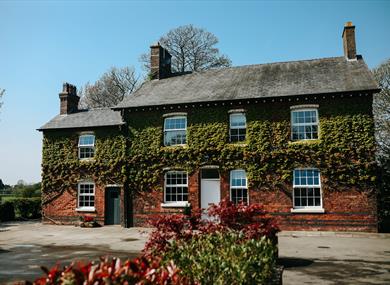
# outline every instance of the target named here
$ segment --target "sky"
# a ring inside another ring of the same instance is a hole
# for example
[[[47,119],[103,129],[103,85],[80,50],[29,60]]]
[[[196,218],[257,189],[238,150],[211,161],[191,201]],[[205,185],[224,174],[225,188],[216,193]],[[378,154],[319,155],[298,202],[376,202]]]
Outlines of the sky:
[[[79,87],[88,82],[94,82],[111,67],[134,66],[138,72],[142,72],[139,55],[149,50],[149,46],[170,30],[182,25],[192,24],[205,29],[218,37],[220,52],[229,56],[234,66],[337,56],[343,56],[341,33],[345,22],[352,21],[356,26],[357,53],[362,55],[369,67],[373,68],[390,57],[390,1],[175,1],[5,1],[0,0],[0,88],[6,89],[0,114],[0,178],[6,184],[15,184],[21,179],[29,183],[40,181],[41,169],[42,134],[35,130],[59,113],[59,94],[63,82],[69,82]]]

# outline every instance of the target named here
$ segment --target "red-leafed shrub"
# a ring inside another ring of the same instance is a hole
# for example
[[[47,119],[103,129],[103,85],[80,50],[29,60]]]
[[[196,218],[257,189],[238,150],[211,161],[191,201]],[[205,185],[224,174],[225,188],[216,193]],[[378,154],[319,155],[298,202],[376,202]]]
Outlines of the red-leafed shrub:
[[[149,240],[146,245],[144,251],[145,255],[163,253],[167,248],[172,240],[178,241],[183,240],[188,240],[198,235],[229,231],[233,230],[238,232],[242,232],[245,239],[258,239],[265,236],[276,243],[276,233],[280,230],[272,218],[268,216],[261,205],[257,204],[245,205],[247,204],[235,204],[227,199],[223,199],[218,205],[211,206],[208,210],[208,214],[212,219],[202,220],[200,211],[193,211],[188,215],[181,214],[171,215],[163,215],[157,216],[157,218],[150,222],[155,229],[151,234]]]
[[[94,221],[94,217],[92,216],[86,215],[84,216],[83,217],[83,222],[93,222]]]
[[[180,271],[173,262],[169,262],[163,266],[159,258],[149,259],[144,257],[125,261],[123,264],[120,259],[111,259],[107,258],[101,258],[100,262],[96,264],[92,263],[85,264],[79,263],[73,263],[69,266],[62,269],[57,265],[50,269],[42,268],[47,275],[36,280],[34,284],[38,285],[71,284],[77,285],[100,284],[162,284],[166,285],[193,284],[197,284],[187,280],[187,279],[179,274]]]

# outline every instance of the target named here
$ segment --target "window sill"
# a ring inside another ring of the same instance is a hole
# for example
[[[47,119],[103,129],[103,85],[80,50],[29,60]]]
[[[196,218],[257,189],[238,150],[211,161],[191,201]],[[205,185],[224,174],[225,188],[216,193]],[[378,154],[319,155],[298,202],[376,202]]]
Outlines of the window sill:
[[[325,210],[322,208],[305,208],[297,209],[291,208],[291,213],[325,213]]]
[[[164,148],[186,148],[189,146],[186,144],[179,144],[175,145],[164,145]]]
[[[289,145],[304,144],[316,144],[321,142],[321,140],[319,139],[301,139],[303,140],[299,140],[289,141],[288,143]]]
[[[240,147],[246,147],[249,145],[247,143],[233,142],[228,143],[233,146]]]
[[[183,202],[179,202],[165,203],[161,203],[161,207],[164,208],[180,208],[189,207],[191,204],[185,201]]]
[[[79,161],[82,162],[91,162],[95,161],[95,158],[79,158]]]
[[[94,212],[96,211],[95,207],[83,207],[81,208],[76,208],[76,211],[79,212]]]

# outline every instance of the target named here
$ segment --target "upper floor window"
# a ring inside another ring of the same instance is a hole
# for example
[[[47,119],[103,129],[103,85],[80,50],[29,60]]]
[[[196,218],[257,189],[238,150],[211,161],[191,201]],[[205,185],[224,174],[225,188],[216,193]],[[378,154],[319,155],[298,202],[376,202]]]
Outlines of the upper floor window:
[[[243,202],[244,203],[248,203],[248,196],[247,181],[246,172],[243,170],[232,170],[230,173],[230,193],[231,201],[236,204],[239,203]]]
[[[293,201],[294,201],[293,205],[295,209],[303,209],[318,208],[322,208],[321,186],[320,183],[320,173],[318,169],[309,169],[295,169],[293,175]]]
[[[291,134],[292,140],[303,140],[318,139],[318,109],[299,109],[297,110],[291,110],[291,123],[292,127]]]
[[[230,142],[236,142],[245,141],[246,137],[246,117],[244,113],[234,113],[230,114]]]
[[[79,147],[79,158],[82,159],[92,158],[94,157],[95,149],[95,136],[90,134],[86,135],[81,135],[79,138],[78,149]]]
[[[95,184],[91,182],[82,182],[78,184],[78,210],[84,210],[88,211],[91,210],[95,210]]]
[[[181,145],[186,144],[186,136],[187,124],[187,120],[186,116],[172,116],[174,117],[169,117],[165,118],[164,123],[164,146]]]
[[[165,175],[165,193],[164,202],[166,203],[183,202],[188,201],[188,177],[187,172],[183,171],[168,171]]]

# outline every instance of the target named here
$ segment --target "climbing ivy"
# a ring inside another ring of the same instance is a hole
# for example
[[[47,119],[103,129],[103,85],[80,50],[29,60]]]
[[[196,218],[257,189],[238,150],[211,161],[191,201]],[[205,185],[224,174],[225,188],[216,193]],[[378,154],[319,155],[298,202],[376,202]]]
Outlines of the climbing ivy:
[[[161,190],[164,170],[168,168],[180,168],[192,173],[203,165],[218,165],[223,173],[236,168],[246,169],[250,187],[273,186],[284,183],[291,183],[293,169],[297,167],[315,167],[320,169],[322,177],[329,189],[337,189],[342,186],[355,186],[362,189],[372,188],[376,180],[374,124],[368,99],[351,98],[341,100],[313,102],[320,105],[320,135],[319,140],[290,142],[290,109],[288,104],[251,105],[246,107],[247,121],[247,138],[245,142],[236,144],[229,143],[229,107],[188,109],[187,126],[187,146],[163,146],[163,111],[133,112],[126,112],[125,119],[128,124],[127,129],[123,132],[111,130],[95,130],[96,138],[96,159],[87,162],[79,161],[77,155],[77,147],[78,133],[67,131],[46,132],[44,136],[42,169],[43,173],[42,188],[48,194],[48,199],[69,188],[75,186],[80,179],[90,178],[102,184],[123,182],[128,184],[131,190],[140,191]]]
[[[94,130],[96,138],[96,147],[94,159],[80,161],[78,158],[78,143],[79,133],[68,131],[52,131],[44,133],[43,144],[42,171],[42,180],[43,204],[47,203],[54,199],[67,190],[77,188],[77,183],[81,180],[92,180],[101,185],[109,184],[122,183],[126,183],[126,169],[125,158],[126,140],[119,130],[101,129]]]

